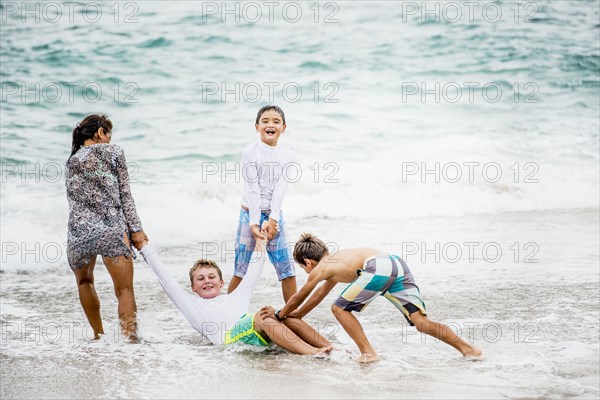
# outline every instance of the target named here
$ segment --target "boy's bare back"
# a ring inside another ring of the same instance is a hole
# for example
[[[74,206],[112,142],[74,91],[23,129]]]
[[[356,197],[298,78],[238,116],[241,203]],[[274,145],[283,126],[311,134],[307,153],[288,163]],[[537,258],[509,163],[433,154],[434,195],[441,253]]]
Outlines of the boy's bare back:
[[[386,253],[374,248],[352,248],[339,251],[335,253],[324,256],[322,259],[311,273],[318,275],[319,280],[331,280],[329,281],[348,283],[353,282],[357,277],[357,270],[363,269],[363,265],[366,260],[374,256]]]

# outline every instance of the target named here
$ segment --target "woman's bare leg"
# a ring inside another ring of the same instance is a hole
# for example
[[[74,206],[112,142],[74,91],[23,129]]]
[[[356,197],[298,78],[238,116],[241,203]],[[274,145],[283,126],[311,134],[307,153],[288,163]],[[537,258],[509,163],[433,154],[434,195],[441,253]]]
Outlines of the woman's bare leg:
[[[137,308],[134,295],[133,282],[133,263],[132,259],[124,256],[102,258],[113,281],[115,293],[118,301],[118,314],[122,331],[128,340],[135,342],[139,340],[137,336],[137,323],[136,316]]]
[[[277,345],[293,353],[303,355],[313,355],[323,352],[327,352],[331,350],[330,348],[326,348],[322,349],[314,347],[307,343],[303,340],[284,324],[273,318],[267,318],[263,320],[257,312],[254,317],[254,322],[255,328],[261,335],[265,334]]]
[[[319,348],[323,348],[331,346],[331,342],[324,337],[315,329],[310,325],[303,320],[299,318],[289,317],[284,320],[283,323],[304,341],[314,347]]]
[[[94,339],[98,339],[100,334],[104,334],[101,317],[100,308],[100,304],[97,293],[94,286],[94,277],[93,273],[96,260],[96,256],[93,256],[89,262],[81,268],[73,270],[77,282],[80,302],[87,318],[94,332]]]

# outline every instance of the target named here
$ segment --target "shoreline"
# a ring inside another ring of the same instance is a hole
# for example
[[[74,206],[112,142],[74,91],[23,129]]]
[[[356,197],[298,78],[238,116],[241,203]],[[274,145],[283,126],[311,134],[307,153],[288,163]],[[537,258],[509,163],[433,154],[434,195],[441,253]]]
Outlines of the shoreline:
[[[365,369],[354,362],[355,346],[332,316],[328,306],[342,288],[337,288],[305,319],[326,334],[343,350],[324,360],[295,356],[279,351],[256,352],[252,350],[211,346],[189,326],[162,290],[151,270],[140,261],[136,261],[135,284],[142,338],[147,341],[141,345],[125,345],[112,338],[96,343],[85,339],[83,331],[87,323],[79,306],[71,272],[59,266],[26,271],[6,270],[2,276],[2,398],[110,397],[177,398],[195,397],[193,374],[180,372],[193,369],[217,384],[213,397],[230,398],[256,397],[271,398],[281,397],[277,382],[287,381],[286,387],[298,397],[363,398],[378,396],[444,398],[599,397],[595,386],[600,368],[598,293],[599,289],[597,209],[572,212],[516,213],[483,217],[419,219],[414,224],[388,220],[385,226],[378,219],[359,225],[349,221],[311,220],[313,229],[321,235],[338,235],[340,246],[375,243],[386,249],[397,248],[406,236],[415,242],[452,240],[458,242],[476,239],[509,245],[515,241],[537,240],[539,263],[514,262],[514,252],[493,263],[483,259],[433,262],[413,256],[409,263],[432,318],[444,322],[485,351],[483,362],[465,363],[452,347],[424,338],[408,326],[399,312],[384,299],[378,299],[358,316],[383,360]],[[163,247],[160,254],[175,278],[186,288],[188,268],[199,255],[201,243],[193,246]],[[116,327],[116,304],[107,271],[99,265],[96,271],[96,285],[101,301],[105,328]],[[283,305],[274,270],[266,266],[250,307],[252,311],[266,304]],[[232,259],[220,263],[227,282],[232,272]],[[237,385],[231,385],[228,377],[218,372],[223,368],[236,376]],[[63,327],[61,339],[48,341],[57,331],[56,327]],[[361,385],[353,385],[349,377],[361,375]],[[290,224],[290,239],[302,230]],[[306,280],[306,274],[297,270],[299,286]],[[73,325],[79,329],[69,338],[66,331]],[[61,383],[68,380],[75,383],[66,390]],[[470,382],[468,390],[453,382]],[[304,385],[309,368],[311,385]],[[161,377],[160,385],[155,378],[158,370]],[[38,285],[30,285],[35,276]],[[33,372],[39,379],[30,380]]]

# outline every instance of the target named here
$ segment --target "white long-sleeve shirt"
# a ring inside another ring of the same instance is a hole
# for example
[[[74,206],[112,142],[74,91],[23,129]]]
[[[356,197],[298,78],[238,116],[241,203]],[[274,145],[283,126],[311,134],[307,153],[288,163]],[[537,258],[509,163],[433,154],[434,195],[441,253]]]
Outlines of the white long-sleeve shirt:
[[[192,327],[210,340],[213,344],[218,345],[224,342],[226,332],[234,326],[244,314],[248,313],[252,293],[256,285],[257,280],[261,273],[267,255],[263,254],[259,257],[254,257],[248,268],[248,272],[240,284],[232,293],[221,295],[211,299],[205,299],[190,291],[186,290],[168,273],[167,269],[160,259],[156,248],[147,243],[140,251],[148,265],[152,268],[165,292],[188,321]]]
[[[259,141],[248,146],[242,153],[241,168],[241,173],[244,184],[242,201],[242,205],[249,209],[250,219],[250,225],[259,225],[261,210],[271,210],[270,217],[279,223],[279,217],[287,187],[288,181],[296,178],[299,172],[297,167],[293,165],[294,155],[287,147],[280,145],[273,147]]]

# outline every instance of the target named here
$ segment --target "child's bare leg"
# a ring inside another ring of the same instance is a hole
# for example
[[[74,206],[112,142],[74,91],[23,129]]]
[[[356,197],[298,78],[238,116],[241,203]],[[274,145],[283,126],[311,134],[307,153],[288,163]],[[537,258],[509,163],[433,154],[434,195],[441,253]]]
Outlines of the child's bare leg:
[[[114,289],[118,302],[118,314],[122,331],[126,338],[132,342],[138,342],[137,329],[138,328],[136,316],[137,308],[134,295],[133,280],[133,259],[123,256],[117,257],[103,257],[103,260],[113,281]]]
[[[297,287],[296,278],[297,277],[293,276],[281,280],[282,294],[283,294],[284,302],[287,302],[297,291]]]
[[[482,351],[478,348],[464,341],[449,327],[441,323],[433,321],[419,311],[410,314],[411,321],[414,323],[418,331],[434,337],[454,347],[466,357],[476,357],[481,355]]]
[[[314,347],[319,348],[323,348],[331,346],[331,342],[322,336],[319,332],[306,322],[299,318],[289,317],[284,320],[283,323],[303,340],[307,343]]]
[[[348,334],[355,342],[359,348],[361,355],[360,362],[372,362],[380,359],[368,340],[360,323],[356,317],[349,311],[344,310],[340,307],[334,304],[332,306],[332,311],[334,315]]]
[[[231,280],[227,290],[227,293],[231,293],[233,291],[238,287],[241,282],[243,278],[239,277],[234,275]]]
[[[277,345],[293,353],[303,355],[312,355],[320,353],[324,351],[330,351],[330,349],[320,349],[312,346],[303,340],[284,324],[273,318],[268,318],[264,319],[256,312],[254,319],[255,330],[261,334],[265,334]]]
[[[98,339],[100,334],[104,334],[100,311],[100,304],[98,296],[94,286],[94,277],[93,272],[96,261],[96,256],[93,256],[89,263],[78,269],[73,270],[77,282],[80,302],[90,325],[92,327],[95,339]]]

